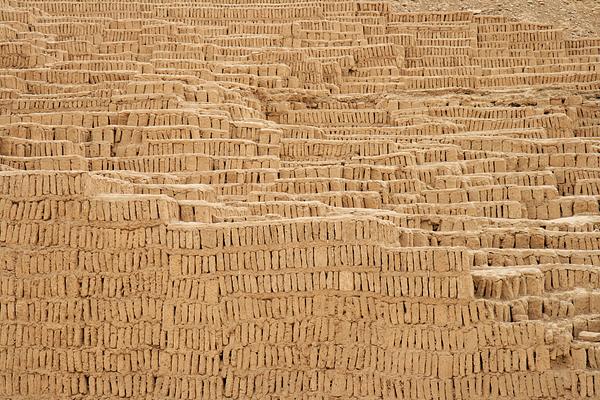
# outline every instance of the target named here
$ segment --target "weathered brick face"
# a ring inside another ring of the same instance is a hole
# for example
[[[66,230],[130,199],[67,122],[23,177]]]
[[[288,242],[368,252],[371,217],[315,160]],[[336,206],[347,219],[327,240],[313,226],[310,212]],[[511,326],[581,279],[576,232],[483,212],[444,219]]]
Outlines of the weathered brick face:
[[[600,398],[600,138],[600,38],[571,39],[554,27],[469,12],[401,13],[388,1],[194,0],[105,1],[6,0],[0,7],[0,399],[561,399]]]

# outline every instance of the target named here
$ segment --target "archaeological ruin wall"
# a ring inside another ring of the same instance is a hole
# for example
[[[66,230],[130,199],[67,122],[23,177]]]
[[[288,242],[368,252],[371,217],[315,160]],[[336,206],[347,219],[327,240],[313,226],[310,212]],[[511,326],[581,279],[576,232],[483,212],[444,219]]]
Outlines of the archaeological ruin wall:
[[[418,13],[400,13],[395,2],[363,0],[138,0],[0,0],[0,399],[583,399],[600,399],[600,38],[573,38],[555,27],[466,11]]]

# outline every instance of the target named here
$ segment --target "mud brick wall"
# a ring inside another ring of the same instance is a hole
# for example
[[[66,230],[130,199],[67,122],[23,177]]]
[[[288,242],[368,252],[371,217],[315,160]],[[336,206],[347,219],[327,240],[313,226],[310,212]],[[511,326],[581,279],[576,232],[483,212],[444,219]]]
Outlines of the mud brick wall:
[[[181,0],[0,0],[0,399],[404,399],[427,400],[474,399],[600,399],[600,38],[572,38],[556,27],[467,11],[406,13],[388,0]]]

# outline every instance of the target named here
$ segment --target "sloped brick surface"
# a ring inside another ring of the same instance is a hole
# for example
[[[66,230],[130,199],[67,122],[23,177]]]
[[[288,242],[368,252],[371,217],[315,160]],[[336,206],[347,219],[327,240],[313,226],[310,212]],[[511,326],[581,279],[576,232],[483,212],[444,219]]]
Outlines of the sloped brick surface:
[[[91,1],[13,0],[0,2],[0,399],[599,399],[600,391],[600,38],[571,39],[554,27],[467,12],[403,13],[385,1],[197,0]]]

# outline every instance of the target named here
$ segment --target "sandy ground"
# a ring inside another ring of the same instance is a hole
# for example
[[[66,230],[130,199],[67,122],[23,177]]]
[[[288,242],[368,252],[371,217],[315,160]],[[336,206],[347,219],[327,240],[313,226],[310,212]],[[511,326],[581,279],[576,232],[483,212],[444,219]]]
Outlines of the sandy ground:
[[[399,10],[412,11],[470,10],[480,10],[483,14],[504,15],[527,21],[543,23],[565,28],[574,36],[600,37],[600,0],[498,0],[494,1],[486,0],[447,0],[443,1],[429,0],[398,0]]]

